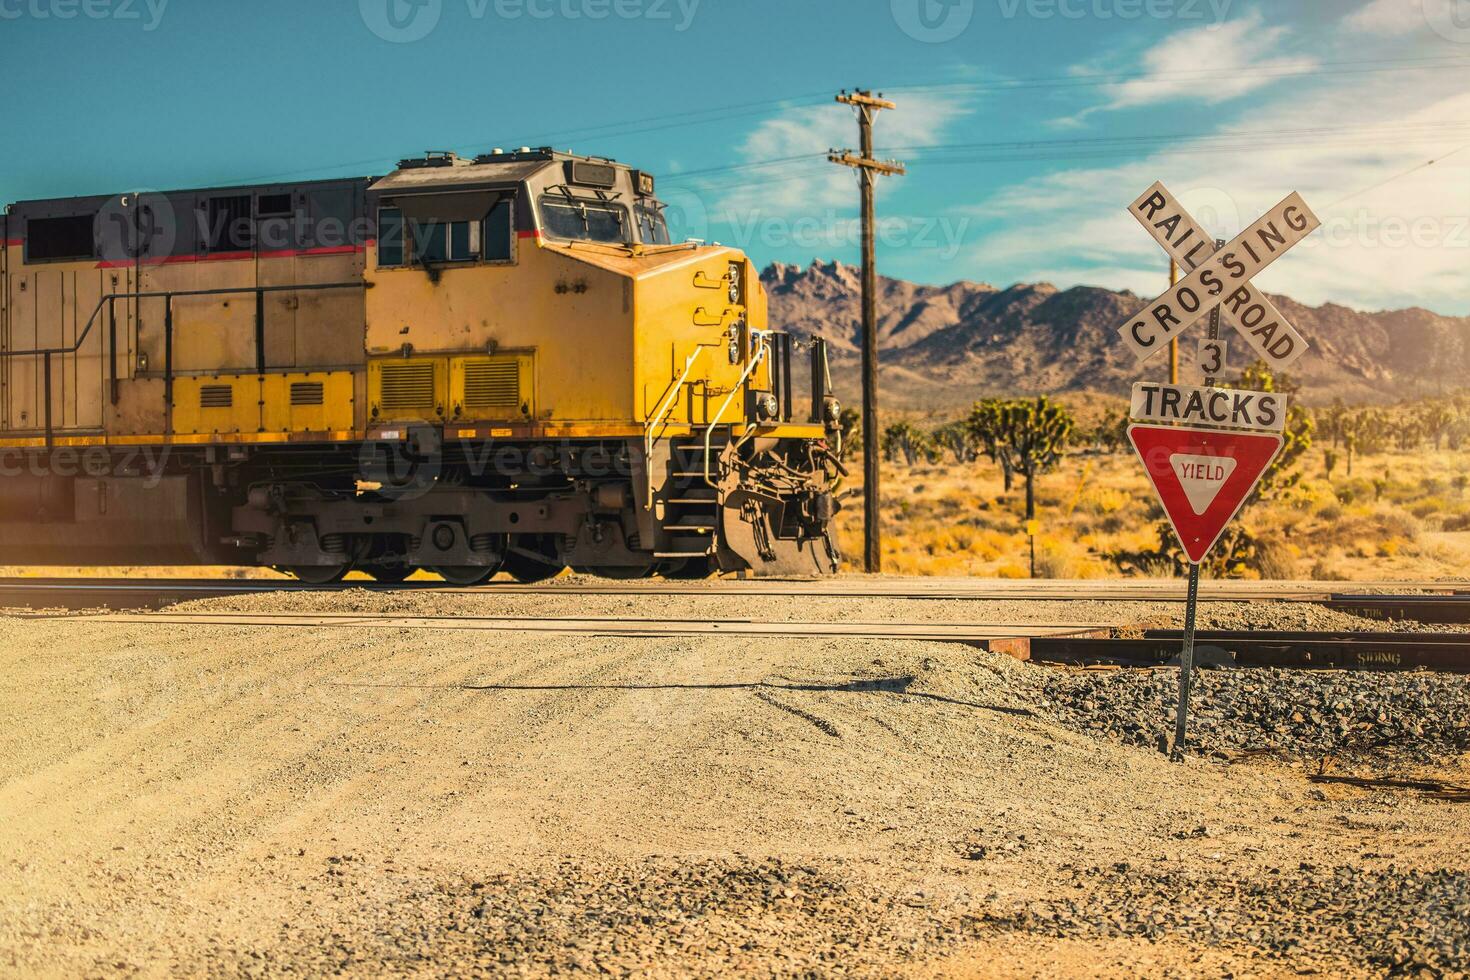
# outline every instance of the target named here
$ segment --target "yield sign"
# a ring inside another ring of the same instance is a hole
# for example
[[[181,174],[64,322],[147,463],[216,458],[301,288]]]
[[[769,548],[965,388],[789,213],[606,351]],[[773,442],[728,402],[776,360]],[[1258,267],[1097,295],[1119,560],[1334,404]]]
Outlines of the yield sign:
[[[1133,424],[1128,429],[1129,439],[1139,455],[1183,549],[1192,563],[1198,564],[1212,548],[1253,491],[1285,442],[1281,435]]]

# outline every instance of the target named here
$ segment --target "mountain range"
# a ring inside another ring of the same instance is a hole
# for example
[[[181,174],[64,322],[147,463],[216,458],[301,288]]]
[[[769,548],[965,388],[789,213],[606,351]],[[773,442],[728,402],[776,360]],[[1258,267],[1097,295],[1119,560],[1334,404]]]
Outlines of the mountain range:
[[[1113,330],[1150,298],[1088,285],[1061,290],[1048,283],[1017,284],[1004,288],[967,280],[936,287],[879,276],[877,298],[883,407],[901,410],[949,410],[983,397],[1082,392],[1126,396],[1133,381],[1166,375],[1165,354],[1139,367]],[[1390,401],[1470,386],[1470,317],[1443,316],[1421,308],[1366,313],[1335,304],[1312,307],[1273,293],[1270,297],[1312,346],[1291,370],[1305,401]],[[856,266],[817,260],[807,267],[777,263],[766,267],[761,277],[769,296],[771,325],[804,339],[819,335],[829,341],[835,388],[852,405],[859,387],[861,276]],[[1255,355],[1227,326],[1223,334],[1230,343],[1227,384]],[[1181,381],[1199,382],[1190,360],[1204,328],[1197,324],[1181,340]]]

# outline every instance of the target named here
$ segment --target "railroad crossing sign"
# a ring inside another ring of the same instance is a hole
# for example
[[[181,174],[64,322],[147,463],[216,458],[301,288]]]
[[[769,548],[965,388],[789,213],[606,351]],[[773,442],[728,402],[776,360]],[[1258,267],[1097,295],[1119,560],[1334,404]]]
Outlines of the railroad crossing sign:
[[[1319,220],[1297,193],[1291,194],[1217,252],[1214,241],[1158,181],[1129,207],[1130,212],[1189,275],[1118,328],[1119,334],[1141,363],[1168,346],[1168,342],[1219,306],[1222,318],[1236,329],[1262,360],[1276,370],[1288,368],[1309,346],[1296,329],[1249,280],[1321,225]]]

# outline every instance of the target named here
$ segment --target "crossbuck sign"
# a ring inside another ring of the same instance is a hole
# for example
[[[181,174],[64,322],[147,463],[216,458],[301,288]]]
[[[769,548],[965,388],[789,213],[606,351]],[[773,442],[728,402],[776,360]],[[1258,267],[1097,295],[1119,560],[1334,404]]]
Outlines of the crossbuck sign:
[[[1254,276],[1320,226],[1320,221],[1297,193],[1287,197],[1218,251],[1213,240],[1160,183],[1156,183],[1130,206],[1130,212],[1189,274],[1118,328],[1118,333],[1140,364],[1169,346],[1169,342],[1219,305],[1222,318],[1236,329],[1261,359],[1275,370],[1285,369],[1305,352],[1308,345],[1295,328],[1251,282]]]

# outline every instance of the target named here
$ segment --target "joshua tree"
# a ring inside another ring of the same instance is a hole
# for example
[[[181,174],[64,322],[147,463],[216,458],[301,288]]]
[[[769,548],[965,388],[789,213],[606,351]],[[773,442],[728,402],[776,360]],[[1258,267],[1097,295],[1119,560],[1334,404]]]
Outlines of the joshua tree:
[[[1435,450],[1439,451],[1446,436],[1451,434],[1459,420],[1458,414],[1451,405],[1443,402],[1431,402],[1417,412],[1417,421],[1424,434],[1431,440]]]
[[[956,463],[965,464],[975,462],[981,452],[972,427],[965,421],[953,421],[937,428],[931,434],[932,441],[940,448],[953,453]]]
[[[855,408],[849,407],[842,409],[839,418],[839,427],[841,434],[843,453],[844,458],[858,455],[861,451],[862,433],[862,420],[861,413]]]
[[[1021,475],[1026,481],[1026,520],[1035,519],[1035,477],[1053,467],[1063,455],[1075,421],[1066,408],[1041,395],[1036,400],[992,401],[977,403],[972,410],[970,421],[977,438],[991,453],[999,458],[1004,469]]]
[[[882,451],[886,460],[893,461],[900,453],[908,465],[912,466],[921,459],[930,456],[931,444],[928,434],[919,429],[906,420],[888,426],[884,431],[882,438]]]
[[[1254,500],[1267,499],[1295,486],[1301,481],[1302,473],[1295,469],[1297,463],[1310,447],[1315,429],[1315,424],[1311,416],[1295,398],[1289,400],[1285,428],[1283,433],[1285,441],[1281,452],[1262,478]],[[1238,388],[1295,394],[1300,388],[1291,377],[1285,374],[1275,375],[1263,361],[1257,361],[1246,368],[1236,384]],[[1349,453],[1349,472],[1351,464],[1351,447]]]
[[[1318,422],[1318,428],[1324,438],[1331,438],[1332,449],[1337,449],[1341,439],[1345,434],[1344,423],[1348,416],[1348,411],[1340,398],[1335,400],[1331,406],[1321,412]]]

